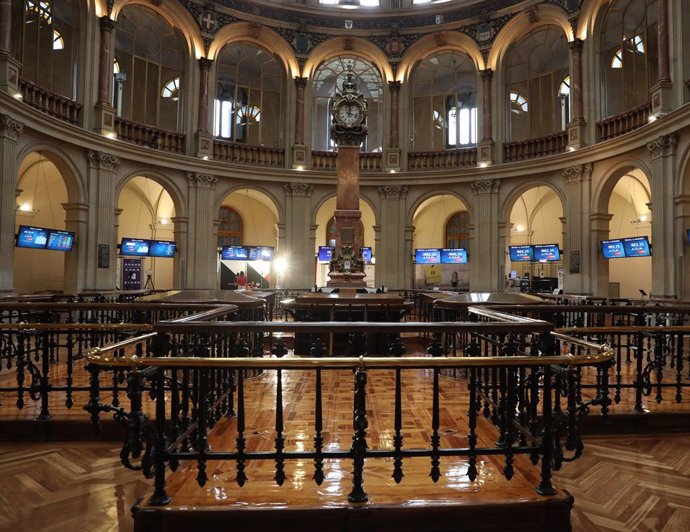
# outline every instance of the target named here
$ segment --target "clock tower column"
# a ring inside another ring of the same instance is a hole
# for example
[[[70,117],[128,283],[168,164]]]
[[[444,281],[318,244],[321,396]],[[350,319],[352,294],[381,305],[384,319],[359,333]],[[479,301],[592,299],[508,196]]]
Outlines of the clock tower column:
[[[356,79],[352,72],[348,72],[342,86],[342,92],[336,96],[332,109],[331,137],[337,146],[336,170],[337,174],[337,192],[335,218],[336,243],[329,269],[330,280],[328,286],[354,287],[365,286],[364,262],[358,244],[361,240],[359,233],[361,214],[359,206],[359,175],[360,147],[368,132],[365,123],[367,106],[363,95],[358,94]]]

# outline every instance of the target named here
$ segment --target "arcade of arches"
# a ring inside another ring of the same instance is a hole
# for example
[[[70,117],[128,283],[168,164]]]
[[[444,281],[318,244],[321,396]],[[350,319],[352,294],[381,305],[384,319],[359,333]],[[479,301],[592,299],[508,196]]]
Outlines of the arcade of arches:
[[[428,286],[423,267],[413,262],[415,248],[466,248],[470,263],[442,268],[441,287],[457,273],[460,288],[474,290],[516,290],[524,277],[556,279],[565,293],[633,297],[641,291],[659,297],[690,298],[690,219],[690,13],[680,0],[591,0],[557,3],[529,0],[478,22],[464,2],[421,3],[381,1],[376,7],[347,11],[354,29],[344,29],[339,7],[311,0],[308,13],[293,2],[238,1],[243,10],[195,1],[155,3],[66,0],[13,0],[0,8],[0,291],[23,293],[121,288],[123,260],[117,249],[123,237],[176,242],[173,258],[143,258],[142,266],[156,288],[219,288],[220,277],[219,245],[272,246],[276,258],[265,278],[271,287],[304,288],[326,282],[325,266],[316,261],[319,246],[326,246],[335,203],[335,146],[328,136],[333,95],[346,70],[354,73],[368,102],[368,135],[361,148],[361,244],[372,248],[374,259],[366,268],[368,285],[407,288]],[[70,252],[15,248],[17,229],[23,225],[71,231],[77,236]],[[609,260],[602,255],[600,241],[647,236],[652,257]],[[560,260],[548,263],[511,261],[509,246],[552,243],[560,249]]]

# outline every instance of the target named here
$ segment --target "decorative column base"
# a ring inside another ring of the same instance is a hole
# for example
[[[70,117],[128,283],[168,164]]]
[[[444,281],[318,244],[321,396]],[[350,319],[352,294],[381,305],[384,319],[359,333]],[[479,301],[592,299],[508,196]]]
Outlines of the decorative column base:
[[[8,93],[14,97],[22,96],[19,90],[19,77],[21,70],[21,63],[10,54],[4,51],[0,51],[0,91]]]
[[[480,166],[487,166],[493,164],[494,160],[494,154],[495,144],[493,139],[486,139],[479,142],[477,146],[477,164]]]
[[[652,103],[651,115],[655,117],[661,116],[673,110],[673,96],[672,92],[673,86],[671,81],[660,81],[650,88],[651,103]]]
[[[392,148],[385,151],[385,166],[384,170],[387,172],[397,172],[401,170],[401,150],[398,148]]]
[[[586,123],[584,119],[580,118],[572,121],[567,126],[568,141],[567,148],[570,152],[586,146],[585,138],[586,130]]]
[[[99,102],[94,106],[95,112],[95,124],[94,131],[111,138],[116,138],[115,125],[116,110],[110,104],[103,102]]]
[[[292,148],[292,169],[306,169],[307,167],[308,149],[305,145],[299,144],[295,144]]]
[[[205,131],[199,130],[195,133],[196,151],[196,156],[205,160],[212,159],[213,157],[213,136],[209,133]]]

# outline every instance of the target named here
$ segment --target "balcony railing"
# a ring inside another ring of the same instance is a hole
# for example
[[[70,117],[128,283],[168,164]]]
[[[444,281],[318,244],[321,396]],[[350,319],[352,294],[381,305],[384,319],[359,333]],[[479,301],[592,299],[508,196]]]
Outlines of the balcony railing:
[[[547,136],[504,143],[504,161],[509,162],[523,160],[561,153],[565,151],[567,144],[567,132],[563,131]]]
[[[477,165],[477,152],[476,148],[465,148],[440,151],[408,152],[408,170],[439,170],[473,166]]]
[[[607,140],[624,134],[634,130],[648,123],[651,110],[651,101],[638,107],[626,111],[620,114],[609,117],[597,123],[598,136],[601,141]]]
[[[82,105],[66,97],[55,94],[27,80],[21,79],[19,85],[23,101],[27,104],[49,115],[72,124],[77,124],[79,115]]]
[[[214,159],[219,160],[237,163],[276,167],[284,167],[285,163],[285,150],[282,148],[277,148],[236,143],[218,140],[214,140]]]
[[[118,117],[115,120],[116,133],[119,139],[147,147],[175,153],[182,153],[184,149],[185,134],[157,128],[147,125],[134,122]]]
[[[312,161],[311,168],[315,170],[335,170],[336,166],[337,152],[327,151],[312,151]],[[382,167],[382,154],[377,152],[362,152],[360,155],[360,171],[375,172],[381,171]]]

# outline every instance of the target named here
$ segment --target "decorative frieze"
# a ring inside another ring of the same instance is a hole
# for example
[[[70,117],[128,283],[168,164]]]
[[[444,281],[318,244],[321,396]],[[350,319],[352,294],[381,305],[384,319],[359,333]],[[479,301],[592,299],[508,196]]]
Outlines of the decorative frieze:
[[[313,185],[305,183],[285,183],[283,184],[286,194],[290,196],[311,197],[314,187]]]
[[[583,181],[590,180],[593,168],[593,163],[587,163],[585,164],[577,165],[569,167],[563,169],[563,176],[565,180],[566,184]]]
[[[500,180],[483,180],[472,183],[470,187],[475,195],[480,195],[493,194],[498,193],[500,186]]]
[[[10,116],[5,114],[0,114],[0,136],[4,138],[8,138],[16,141],[23,130],[24,124],[16,120]]]
[[[92,150],[88,150],[88,160],[90,165],[94,168],[101,170],[114,171],[120,163],[120,158],[115,155]]]
[[[387,185],[385,186],[379,186],[378,189],[381,198],[396,199],[403,199],[407,197],[408,187],[404,185]]]
[[[187,172],[188,180],[190,186],[197,187],[210,188],[214,188],[218,180],[216,176],[209,174],[200,173],[194,172]]]
[[[672,133],[672,134],[661,136],[652,141],[648,142],[647,146],[651,159],[654,160],[664,156],[669,156],[673,153],[678,142],[678,133]]]

